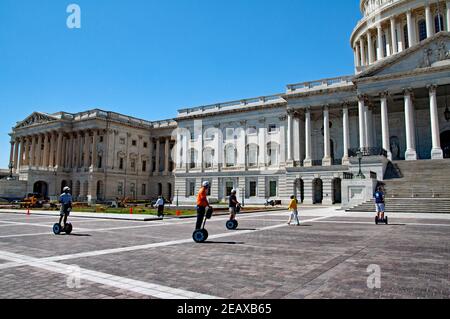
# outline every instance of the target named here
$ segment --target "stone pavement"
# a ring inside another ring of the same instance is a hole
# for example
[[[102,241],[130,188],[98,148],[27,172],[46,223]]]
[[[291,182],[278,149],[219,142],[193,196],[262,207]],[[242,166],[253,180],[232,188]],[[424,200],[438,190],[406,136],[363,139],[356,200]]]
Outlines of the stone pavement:
[[[390,215],[391,226],[375,226],[372,214],[338,212],[330,208],[306,209],[301,212],[302,227],[286,226],[288,213],[283,211],[239,216],[240,229],[231,233],[225,229],[226,217],[216,216],[206,224],[211,237],[206,244],[194,244],[191,238],[195,219],[175,219],[149,222],[135,221],[88,219],[74,216],[70,219],[75,228],[72,236],[54,236],[50,229],[55,220],[53,216],[24,215],[0,213],[0,298],[200,298],[298,299],[303,298],[450,298],[450,265],[450,215]],[[372,269],[379,269],[380,276],[373,275]],[[75,279],[80,285],[71,286]]]

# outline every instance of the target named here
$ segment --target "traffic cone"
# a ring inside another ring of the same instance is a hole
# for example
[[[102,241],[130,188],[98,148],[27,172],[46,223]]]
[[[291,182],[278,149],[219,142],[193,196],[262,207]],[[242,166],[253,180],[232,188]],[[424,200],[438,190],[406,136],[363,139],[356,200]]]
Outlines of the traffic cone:
[[[131,216],[133,213],[133,209],[134,208],[130,207],[130,212]]]

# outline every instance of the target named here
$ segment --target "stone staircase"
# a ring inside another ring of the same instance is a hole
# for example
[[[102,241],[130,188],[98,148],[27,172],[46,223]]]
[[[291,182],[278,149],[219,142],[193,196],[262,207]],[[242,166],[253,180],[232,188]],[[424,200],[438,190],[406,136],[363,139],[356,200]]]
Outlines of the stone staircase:
[[[401,161],[393,162],[387,170],[385,175],[386,205],[386,212],[392,212],[415,213],[450,213],[450,160],[437,160]],[[375,207],[373,201],[369,201],[346,211],[363,212],[375,212]]]

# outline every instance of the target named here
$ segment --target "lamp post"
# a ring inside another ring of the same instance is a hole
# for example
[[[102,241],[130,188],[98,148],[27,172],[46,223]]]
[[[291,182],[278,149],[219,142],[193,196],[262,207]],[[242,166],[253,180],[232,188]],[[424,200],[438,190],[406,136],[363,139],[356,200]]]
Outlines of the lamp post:
[[[13,175],[13,173],[14,163],[12,162],[10,162],[8,167],[9,169],[9,176],[7,178],[8,181],[14,180],[15,179]]]
[[[179,207],[179,189],[177,189],[176,192],[176,207]]]
[[[363,174],[361,165],[362,163],[363,154],[361,150],[358,150],[357,154],[359,165],[359,172],[357,176],[357,178],[364,179],[365,179],[365,175]]]

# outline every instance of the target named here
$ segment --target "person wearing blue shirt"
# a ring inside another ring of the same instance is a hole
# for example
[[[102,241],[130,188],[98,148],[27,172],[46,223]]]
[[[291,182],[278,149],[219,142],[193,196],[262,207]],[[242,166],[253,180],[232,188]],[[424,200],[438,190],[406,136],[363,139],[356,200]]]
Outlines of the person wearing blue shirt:
[[[379,186],[374,194],[374,196],[376,207],[376,211],[379,219],[384,220],[385,216],[385,195],[383,191],[381,186]]]
[[[63,192],[64,193],[60,195],[59,202],[61,203],[60,218],[59,222],[60,226],[64,218],[64,226],[63,230],[66,227],[67,219],[70,214],[72,207],[72,196],[70,193],[70,188],[68,187],[64,187]]]

